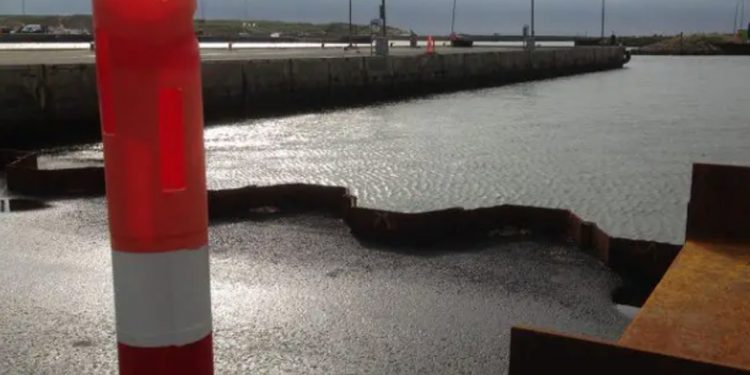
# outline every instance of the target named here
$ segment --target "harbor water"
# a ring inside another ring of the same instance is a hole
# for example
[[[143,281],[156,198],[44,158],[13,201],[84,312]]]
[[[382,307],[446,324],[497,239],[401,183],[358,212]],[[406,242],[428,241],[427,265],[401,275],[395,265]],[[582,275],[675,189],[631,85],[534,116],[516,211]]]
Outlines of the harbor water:
[[[571,209],[587,220],[596,222],[612,235],[677,243],[683,241],[692,162],[750,164],[750,114],[746,92],[750,82],[750,59],[739,57],[636,57],[625,69],[565,78],[426,97],[415,100],[364,107],[216,125],[206,129],[207,158],[210,189],[298,182],[348,186],[359,198],[362,206],[413,212],[460,206],[468,208],[505,204],[517,204]],[[54,152],[42,161],[48,167],[100,163],[101,145],[88,145]]]

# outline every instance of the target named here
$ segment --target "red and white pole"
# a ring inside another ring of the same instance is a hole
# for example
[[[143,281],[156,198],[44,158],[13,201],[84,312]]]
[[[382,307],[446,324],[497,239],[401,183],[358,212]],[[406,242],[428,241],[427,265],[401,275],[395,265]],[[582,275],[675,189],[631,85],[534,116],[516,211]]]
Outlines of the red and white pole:
[[[93,0],[97,71],[105,161],[107,194],[112,251],[116,319],[120,374],[213,374],[212,329],[207,226],[208,222],[203,141],[203,116],[201,92],[199,47],[193,29],[194,0]]]

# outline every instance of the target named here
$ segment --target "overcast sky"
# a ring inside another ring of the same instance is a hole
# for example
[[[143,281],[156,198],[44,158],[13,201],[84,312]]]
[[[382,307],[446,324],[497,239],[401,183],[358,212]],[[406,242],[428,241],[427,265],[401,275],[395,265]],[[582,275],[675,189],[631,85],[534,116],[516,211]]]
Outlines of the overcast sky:
[[[729,32],[732,28],[737,0],[607,0],[608,18],[607,31],[619,34],[642,34],[692,32]],[[529,22],[529,0],[458,0],[457,30],[466,33],[519,33],[523,25]],[[536,0],[537,12],[537,29],[539,34],[599,35],[601,0]],[[247,0],[249,18],[313,22],[346,21],[348,16],[348,0]],[[447,34],[450,28],[450,17],[452,0],[387,0],[389,9],[389,21],[392,25],[424,34]],[[28,14],[73,14],[90,13],[91,0],[25,0]],[[204,3],[206,18],[243,18],[245,0],[198,0]],[[353,0],[355,22],[366,23],[377,16],[378,0]],[[0,0],[0,14],[20,14],[22,0]],[[747,0],[746,14],[750,15],[750,0]],[[750,22],[750,17],[746,16],[745,23]]]

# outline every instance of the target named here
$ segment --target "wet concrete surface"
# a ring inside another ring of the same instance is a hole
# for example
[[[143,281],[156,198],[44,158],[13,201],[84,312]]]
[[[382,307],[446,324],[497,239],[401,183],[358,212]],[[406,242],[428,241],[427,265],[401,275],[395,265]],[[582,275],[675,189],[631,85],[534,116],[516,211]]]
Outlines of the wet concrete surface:
[[[609,339],[618,338],[630,320],[610,302],[610,293],[621,282],[606,267],[571,246],[535,241],[506,242],[494,241],[481,244],[450,244],[428,249],[401,249],[373,246],[356,241],[341,221],[313,214],[256,221],[215,223],[210,230],[215,349],[217,373],[503,373],[507,367],[510,326],[529,325]],[[54,201],[50,209],[0,216],[0,322],[0,372],[69,374],[76,373],[110,373],[116,370],[116,358],[110,257],[104,199]]]

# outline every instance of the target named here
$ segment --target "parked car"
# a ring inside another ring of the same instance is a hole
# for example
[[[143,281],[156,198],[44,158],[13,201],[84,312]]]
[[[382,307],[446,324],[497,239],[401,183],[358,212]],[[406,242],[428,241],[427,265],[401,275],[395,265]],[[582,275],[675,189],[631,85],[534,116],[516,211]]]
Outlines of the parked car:
[[[20,31],[20,33],[34,34],[39,33],[44,33],[46,28],[41,25],[37,24],[28,24],[23,27]]]

